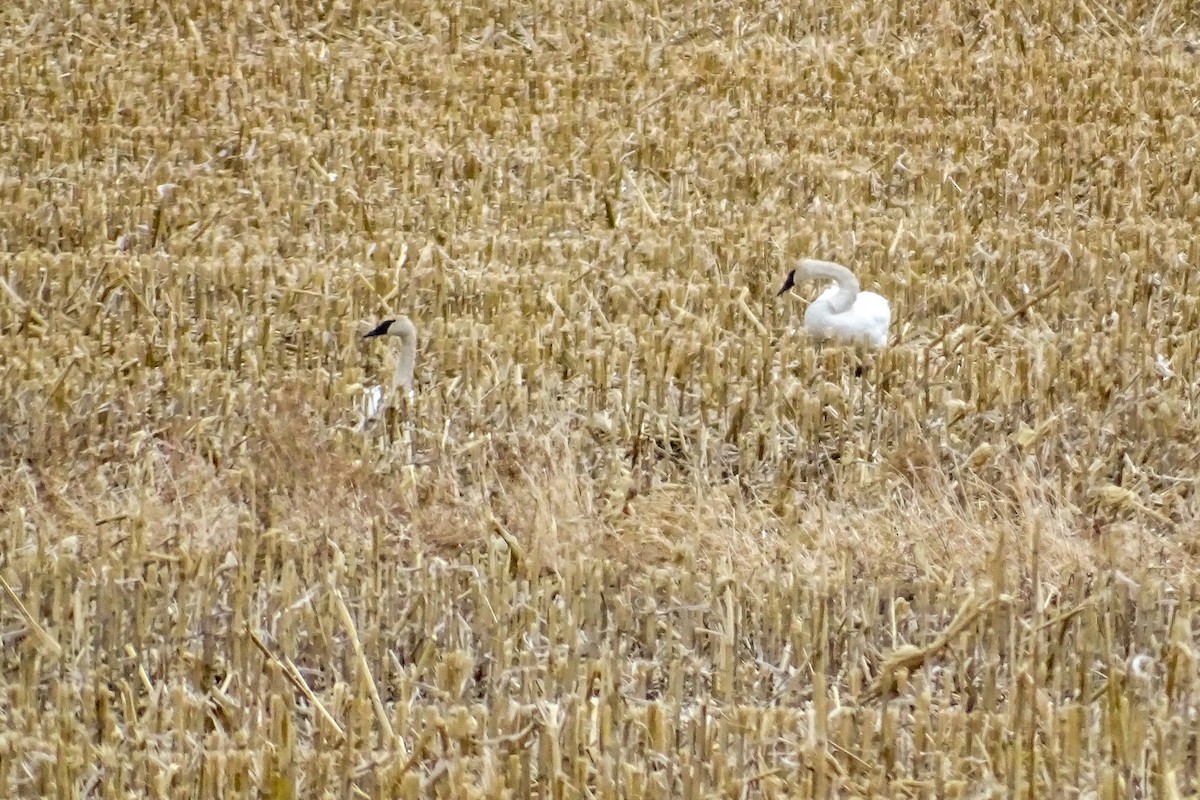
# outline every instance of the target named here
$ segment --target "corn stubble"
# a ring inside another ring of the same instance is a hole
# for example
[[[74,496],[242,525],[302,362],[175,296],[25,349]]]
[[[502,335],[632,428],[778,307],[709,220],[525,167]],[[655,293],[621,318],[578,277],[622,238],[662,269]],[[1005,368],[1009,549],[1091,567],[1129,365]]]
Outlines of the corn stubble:
[[[0,182],[0,503],[5,521],[0,549],[0,793],[11,796],[372,797],[1197,796],[1196,483],[1200,342],[1198,122],[1193,112],[1199,18],[1186,5],[1002,3],[699,6],[199,3],[140,10],[100,1],[79,12],[20,2],[3,13]],[[803,254],[840,260],[893,302],[892,347],[875,355],[810,345],[799,328],[803,298],[773,299],[785,268]],[[379,376],[384,354],[358,340],[361,324],[408,312],[422,330],[417,402],[363,436],[352,430],[354,387]]]

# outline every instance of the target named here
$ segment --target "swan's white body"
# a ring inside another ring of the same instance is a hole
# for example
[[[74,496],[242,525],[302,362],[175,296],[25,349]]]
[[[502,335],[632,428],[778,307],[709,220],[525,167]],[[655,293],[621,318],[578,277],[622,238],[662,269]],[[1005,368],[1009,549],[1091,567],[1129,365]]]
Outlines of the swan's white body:
[[[383,404],[383,390],[381,386],[364,387],[358,403],[358,412],[360,419],[359,426],[360,430],[370,420],[374,419],[380,414]]]
[[[414,384],[414,371],[417,347],[417,332],[411,320],[404,315],[395,319],[387,319],[363,337],[396,336],[399,340],[399,351],[392,364],[392,398],[406,397],[410,403],[415,399]],[[383,386],[377,385],[364,390],[359,399],[358,408],[360,419],[357,429],[362,430],[372,420],[381,415],[386,405]]]
[[[789,274],[780,295],[792,288],[798,280],[824,278],[834,280],[837,284],[827,289],[807,307],[804,317],[805,329],[817,340],[836,339],[852,343],[863,343],[877,348],[886,347],[891,318],[891,310],[888,301],[880,295],[872,292],[861,292],[858,280],[849,269],[835,263],[813,259],[804,259]]]

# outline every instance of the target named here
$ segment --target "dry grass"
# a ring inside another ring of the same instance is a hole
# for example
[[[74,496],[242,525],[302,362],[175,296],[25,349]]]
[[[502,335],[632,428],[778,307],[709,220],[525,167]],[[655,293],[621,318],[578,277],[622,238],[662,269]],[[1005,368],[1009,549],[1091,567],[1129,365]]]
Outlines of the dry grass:
[[[139,11],[118,3],[7,7],[0,51],[0,511],[0,793],[17,796],[514,797],[1052,796],[1197,797],[1197,442],[1200,438],[1200,123],[1195,112],[1200,15],[1186,4],[1102,3],[703,5],[282,4],[204,0]],[[803,298],[773,296],[789,264],[804,254],[845,262],[894,304],[893,346],[877,355],[810,345],[799,328]],[[353,386],[380,377],[383,344],[360,341],[360,325],[407,312],[422,332],[416,405],[367,438],[351,431]]]

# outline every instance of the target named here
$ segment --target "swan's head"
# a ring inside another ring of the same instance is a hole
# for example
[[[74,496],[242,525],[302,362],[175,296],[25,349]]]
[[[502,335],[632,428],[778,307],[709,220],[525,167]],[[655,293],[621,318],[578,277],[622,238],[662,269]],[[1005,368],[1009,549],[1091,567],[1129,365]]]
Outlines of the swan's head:
[[[833,280],[841,287],[850,286],[856,294],[858,290],[858,282],[851,271],[839,264],[806,258],[800,260],[797,266],[788,273],[784,284],[776,296],[781,296],[801,281],[827,279]]]
[[[781,296],[796,285],[796,269],[792,269],[788,274],[782,287],[777,294],[777,297]]]
[[[784,285],[776,295],[781,296],[789,290],[796,286],[797,282],[819,277],[810,267],[809,260],[804,258],[797,267],[790,270],[786,277]]]
[[[398,318],[385,320],[369,332],[365,334],[363,338],[368,338],[384,336],[395,336],[405,339],[415,340],[415,328],[412,323],[407,317],[402,316]]]
[[[382,321],[379,325],[369,332],[365,334],[363,338],[368,338],[382,336],[391,334],[392,328],[396,325],[396,320],[392,319]]]

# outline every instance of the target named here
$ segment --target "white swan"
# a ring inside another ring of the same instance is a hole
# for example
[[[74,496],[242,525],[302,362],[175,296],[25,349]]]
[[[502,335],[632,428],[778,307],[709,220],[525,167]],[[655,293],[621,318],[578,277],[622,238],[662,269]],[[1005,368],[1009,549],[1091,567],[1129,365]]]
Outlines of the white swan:
[[[783,287],[776,296],[782,296],[800,280],[819,278],[827,278],[835,281],[836,285],[827,289],[807,307],[804,317],[805,329],[818,340],[835,339],[856,343],[865,343],[877,348],[886,346],[891,318],[891,310],[888,301],[880,295],[872,292],[860,292],[859,282],[850,270],[835,263],[807,258],[801,260],[797,268],[790,271]]]
[[[415,399],[413,380],[417,349],[417,331],[411,320],[406,315],[397,318],[385,320],[365,335],[363,339],[384,336],[396,336],[399,340],[399,354],[393,365],[392,380],[392,397],[405,396],[410,403]],[[384,391],[382,386],[377,385],[365,390],[361,398],[359,410],[360,421],[357,427],[360,431],[372,420],[379,416],[384,406]]]

